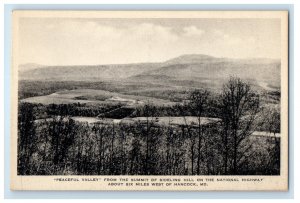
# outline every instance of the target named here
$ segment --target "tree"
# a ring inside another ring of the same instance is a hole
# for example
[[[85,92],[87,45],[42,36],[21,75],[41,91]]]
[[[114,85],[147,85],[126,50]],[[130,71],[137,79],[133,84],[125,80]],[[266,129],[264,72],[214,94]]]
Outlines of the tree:
[[[239,152],[240,145],[245,138],[249,137],[253,132],[253,125],[255,117],[259,110],[259,96],[253,92],[249,84],[244,82],[238,78],[231,77],[229,81],[223,86],[223,90],[220,96],[220,101],[219,105],[221,122],[223,126],[223,132],[221,133],[223,145],[224,157],[224,169],[226,175],[228,172],[228,163],[232,164],[231,165],[231,173],[236,174],[238,169],[239,160],[244,156],[243,152]]]
[[[32,157],[33,153],[37,152],[37,142],[38,138],[36,134],[36,130],[34,110],[34,105],[29,103],[21,103],[19,107],[18,124],[19,133],[18,136],[18,174],[22,175],[26,175],[31,173],[31,168],[32,164],[30,164],[30,161]]]
[[[182,104],[184,105],[177,105],[174,107],[179,113],[179,115],[182,115],[184,123],[185,124],[181,125],[182,136],[185,140],[187,137],[188,142],[187,146],[188,146],[190,154],[189,158],[191,163],[191,170],[190,174],[193,175],[194,175],[194,169],[195,151],[195,146],[196,142],[195,137],[196,137],[194,131],[193,133],[192,126],[189,124],[188,123],[186,118],[187,108],[190,112],[190,108],[185,107],[190,105],[187,103]]]
[[[207,109],[209,98],[209,92],[206,90],[194,90],[191,94],[189,99],[190,101],[189,106],[190,104],[190,110],[191,110],[193,115],[197,116],[198,124],[198,143],[197,147],[198,151],[197,164],[197,175],[200,175],[200,169],[201,151],[201,146],[203,135],[203,130],[201,121],[205,111]]]
[[[148,102],[143,108],[144,115],[146,118],[146,131],[145,133],[143,132],[142,134],[146,134],[146,152],[145,165],[144,170],[145,174],[149,174],[150,173],[151,165],[150,167],[151,155],[151,144],[154,144],[155,136],[155,134],[152,134],[150,133],[154,125],[154,118],[156,115],[156,107],[151,104]]]
[[[270,173],[277,174],[279,174],[280,168],[280,137],[278,137],[277,138],[276,133],[280,133],[280,112],[275,109],[270,109],[267,111],[266,118],[266,126],[270,134],[273,134],[273,138],[270,139],[274,141],[274,143],[271,142],[271,147],[268,149],[270,154],[269,161],[269,167],[267,168],[272,168],[273,170],[274,171]]]
[[[266,116],[266,125],[268,126],[266,126],[270,134],[271,133],[272,133],[276,139],[276,137],[275,135],[280,132],[280,113],[275,109],[269,109]]]
[[[104,150],[103,149],[103,143],[104,131],[104,127],[101,126],[101,124],[95,124],[92,128],[92,129],[95,133],[96,137],[96,142],[98,150],[97,159],[97,175],[100,175],[102,171],[102,162]]]

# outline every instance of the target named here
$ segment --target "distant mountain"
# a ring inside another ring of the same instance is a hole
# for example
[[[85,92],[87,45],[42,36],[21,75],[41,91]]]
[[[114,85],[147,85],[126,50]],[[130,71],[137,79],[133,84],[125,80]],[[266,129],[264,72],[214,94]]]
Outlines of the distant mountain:
[[[229,58],[219,58],[207,55],[199,54],[189,54],[185,55],[182,55],[178,57],[168,60],[165,63],[164,61],[164,65],[184,64],[200,64],[205,63],[230,62],[235,63],[254,64],[269,64],[280,63],[280,61],[279,59],[259,58],[247,58],[243,59]]]
[[[140,83],[143,82],[167,85],[171,86],[182,85],[191,86],[205,83],[212,86],[221,83],[230,76],[236,76],[246,80],[255,81],[262,86],[266,86],[265,84],[276,87],[280,87],[280,69],[281,65],[280,60],[268,59],[241,59],[219,58],[206,55],[194,55],[183,55],[161,63],[144,63],[116,65],[74,66],[34,66],[24,65],[20,67],[20,79],[29,80],[60,80],[89,81],[114,80],[114,79]]]
[[[27,64],[23,64],[19,66],[19,72],[23,72],[36,69],[39,68],[45,67],[44,66],[39,64],[33,63],[25,63]]]
[[[247,80],[259,83],[263,82],[276,87],[280,87],[280,69],[281,65],[280,60],[268,59],[239,59],[219,58],[203,55],[184,55],[170,60],[163,64],[163,66],[157,69],[148,71],[141,74],[130,77],[131,80],[150,81],[154,81],[162,83],[156,79],[159,77],[174,81],[186,81],[190,80],[194,81],[210,83],[222,83],[231,76],[235,76]],[[164,83],[167,81],[161,81]]]
[[[206,55],[200,54],[190,54],[188,55],[182,55],[178,57],[168,60],[165,63],[165,65],[184,64],[202,63],[215,62],[221,60],[225,60],[222,58],[218,58]]]
[[[146,71],[155,69],[161,67],[160,63],[141,63],[137,64],[105,65],[91,65],[61,66],[46,66],[28,70],[23,71],[20,68],[20,79],[27,80],[61,80],[72,81],[70,80],[77,81],[95,80],[112,79],[118,79],[130,77],[135,75],[140,74]]]
[[[215,78],[222,78],[235,75],[242,78],[255,78],[261,80],[280,80],[280,63],[253,63],[255,62],[250,63],[242,61],[204,61],[206,62],[197,63],[175,64],[164,66],[155,70],[150,70],[146,72],[142,73],[142,75],[163,75],[171,77],[180,78],[185,79],[194,77]]]

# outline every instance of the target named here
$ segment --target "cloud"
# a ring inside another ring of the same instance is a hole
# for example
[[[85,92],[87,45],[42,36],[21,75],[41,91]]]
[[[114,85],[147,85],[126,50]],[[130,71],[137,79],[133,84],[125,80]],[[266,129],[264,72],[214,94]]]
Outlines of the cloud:
[[[204,31],[200,29],[195,26],[187,26],[189,27],[184,27],[183,30],[184,33],[183,34],[184,36],[191,37],[201,37],[204,33]]]
[[[145,21],[126,22],[126,20],[114,21],[84,20],[68,19],[27,19],[22,21],[20,25],[19,54],[21,63],[36,63],[49,65],[90,64],[111,64],[122,63],[155,62],[164,61],[183,54],[206,54],[219,57],[263,57],[277,54],[279,46],[273,35],[277,33],[265,26],[260,29],[270,30],[269,32],[251,29],[245,30],[240,29],[238,25],[233,26],[215,27],[213,23],[205,26],[189,23],[181,25],[173,21],[173,24],[169,24]]]
[[[159,61],[171,56],[165,56],[168,52],[172,54],[173,44],[179,40],[179,36],[170,27],[149,23],[143,23],[134,25],[117,27],[106,25],[91,21],[87,22],[77,21],[66,21],[64,22],[58,22],[48,23],[47,26],[33,24],[25,26],[21,33],[22,48],[20,48],[22,61],[39,63],[44,64],[95,64],[118,63],[144,62],[151,61]]]

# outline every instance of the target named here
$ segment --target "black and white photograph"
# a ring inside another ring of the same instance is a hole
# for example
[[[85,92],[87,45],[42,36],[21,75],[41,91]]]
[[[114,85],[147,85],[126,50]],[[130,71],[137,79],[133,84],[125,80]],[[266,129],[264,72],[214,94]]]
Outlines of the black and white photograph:
[[[32,178],[47,177],[109,177],[117,179],[121,177],[144,177],[168,177],[168,181],[178,181],[177,177],[185,178],[214,177],[214,181],[219,177],[242,184],[240,177],[247,177],[249,181],[268,181],[267,185],[273,184],[272,189],[282,182],[283,186],[277,188],[285,188],[287,181],[287,142],[288,138],[287,107],[288,95],[287,82],[287,12],[226,12],[154,12],[102,12],[105,15],[94,15],[101,12],[78,12],[74,15],[70,12],[40,12],[28,11],[18,12],[14,12],[13,80],[15,91],[14,98],[15,126],[13,130],[13,164],[16,169],[16,177]],[[282,177],[284,181],[271,181]],[[251,188],[255,190],[255,185],[251,182]]]

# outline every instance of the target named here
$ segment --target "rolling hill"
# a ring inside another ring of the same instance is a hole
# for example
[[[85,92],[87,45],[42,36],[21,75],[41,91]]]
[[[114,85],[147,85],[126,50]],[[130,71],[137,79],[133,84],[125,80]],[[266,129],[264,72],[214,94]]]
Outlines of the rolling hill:
[[[218,58],[212,56],[192,54],[193,55],[184,55],[159,63],[148,63],[126,64],[84,66],[38,66],[27,68],[23,65],[20,66],[19,75],[21,80],[36,80],[59,81],[99,81],[116,80],[125,82],[159,84],[175,87],[175,86],[196,87],[204,85],[209,86],[219,86],[231,76],[236,76],[249,81],[254,81],[254,83],[264,88],[276,88],[280,87],[280,60],[266,59],[240,59]]]
[[[55,80],[78,81],[83,81],[105,79],[117,79],[129,77],[134,75],[139,74],[145,71],[154,69],[160,67],[159,63],[155,64],[155,63],[143,63],[139,64],[105,65],[93,65],[85,66],[87,65],[65,66],[45,66],[33,69],[23,71],[21,67],[19,71],[20,79],[27,80]]]

